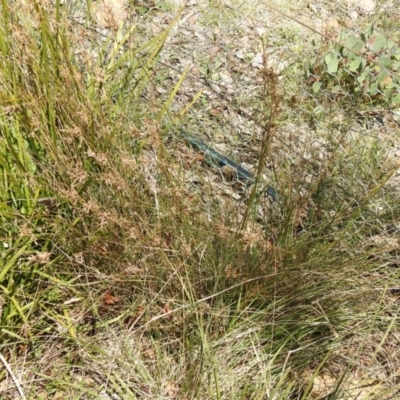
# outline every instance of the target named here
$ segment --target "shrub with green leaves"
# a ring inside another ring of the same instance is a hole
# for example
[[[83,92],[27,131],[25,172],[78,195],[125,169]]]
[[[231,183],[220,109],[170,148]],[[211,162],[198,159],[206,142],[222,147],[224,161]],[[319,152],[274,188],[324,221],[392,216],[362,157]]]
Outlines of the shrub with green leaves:
[[[400,105],[400,79],[399,75],[400,63],[400,30],[391,35],[376,32],[372,25],[367,31],[356,36],[345,29],[340,32],[339,39],[329,50],[320,52],[318,56],[312,59],[308,73],[308,77],[313,89],[314,93],[328,92],[339,97],[351,95],[353,100],[357,99],[360,103],[385,104],[392,106]]]

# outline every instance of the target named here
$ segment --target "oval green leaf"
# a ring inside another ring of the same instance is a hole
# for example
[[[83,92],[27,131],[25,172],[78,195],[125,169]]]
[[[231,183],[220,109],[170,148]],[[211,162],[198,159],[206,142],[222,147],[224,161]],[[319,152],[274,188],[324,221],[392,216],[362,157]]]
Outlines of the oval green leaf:
[[[393,65],[393,61],[389,58],[384,56],[381,56],[379,59],[380,65],[386,68],[387,68],[391,69]]]
[[[399,93],[391,99],[392,104],[395,105],[400,104],[400,93]]]
[[[364,43],[355,36],[354,35],[350,35],[346,38],[345,43],[345,48],[343,51],[343,55],[351,57],[349,58],[353,58],[355,53],[359,53],[363,48],[364,47]]]
[[[378,34],[375,38],[373,43],[371,47],[371,50],[376,53],[383,49],[387,47],[387,41],[386,37],[381,34]]]
[[[373,82],[370,86],[369,89],[369,93],[372,95],[376,95],[378,92],[378,86],[377,82]]]
[[[392,49],[396,44],[393,39],[389,38],[387,42],[387,48]]]
[[[361,63],[361,58],[359,57],[357,57],[350,63],[349,68],[351,72],[355,72],[360,69]]]
[[[314,93],[318,93],[319,92],[322,85],[321,82],[317,81],[315,81],[312,87]]]
[[[366,80],[367,76],[367,72],[365,71],[363,71],[360,75],[359,77],[358,75],[357,81],[361,84]]]
[[[339,61],[337,54],[329,53],[325,56],[325,62],[329,73],[332,74],[336,73],[338,71]]]
[[[336,85],[332,88],[331,92],[334,93],[339,93],[340,91],[340,86]]]

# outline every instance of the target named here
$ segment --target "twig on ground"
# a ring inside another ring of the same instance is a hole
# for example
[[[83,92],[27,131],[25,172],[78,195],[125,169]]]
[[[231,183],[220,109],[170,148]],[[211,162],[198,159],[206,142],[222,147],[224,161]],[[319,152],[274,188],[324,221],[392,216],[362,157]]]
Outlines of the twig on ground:
[[[26,400],[23,390],[17,378],[12,371],[10,366],[1,353],[0,355],[0,359],[3,364],[10,375],[19,393],[21,398],[24,400]]]

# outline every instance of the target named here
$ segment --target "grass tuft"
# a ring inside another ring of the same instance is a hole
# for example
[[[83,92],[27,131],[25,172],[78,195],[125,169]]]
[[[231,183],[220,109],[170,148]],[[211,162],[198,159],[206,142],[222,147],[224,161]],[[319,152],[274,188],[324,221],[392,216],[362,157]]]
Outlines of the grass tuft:
[[[270,65],[268,48],[264,45],[262,67],[255,83],[256,92],[251,101],[258,111],[241,115],[252,118],[251,142],[257,150],[254,185],[236,201],[218,191],[222,188],[231,193],[218,168],[204,168],[203,157],[185,146],[175,133],[182,124],[193,134],[197,111],[209,101],[197,87],[189,101],[178,106],[190,68],[160,89],[160,60],[184,8],[168,24],[164,31],[144,40],[135,28],[120,27],[101,42],[97,29],[90,30],[89,11],[84,25],[74,24],[60,3],[2,2],[0,20],[0,203],[0,351],[5,369],[0,372],[0,398],[124,398],[274,399],[355,398],[363,387],[375,387],[369,398],[394,398],[399,389],[396,347],[399,196],[394,178],[397,167],[380,137],[364,131],[354,119],[354,103],[331,99],[320,102],[321,114],[314,109],[318,98],[307,81],[299,79],[307,67],[297,58],[284,77]],[[277,190],[276,200],[263,195],[270,181]],[[199,175],[186,179],[193,170]]]

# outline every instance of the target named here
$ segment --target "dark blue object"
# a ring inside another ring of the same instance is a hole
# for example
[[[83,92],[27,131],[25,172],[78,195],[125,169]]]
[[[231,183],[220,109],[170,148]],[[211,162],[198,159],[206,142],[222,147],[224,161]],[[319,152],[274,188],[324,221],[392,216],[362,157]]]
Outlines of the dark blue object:
[[[223,155],[212,148],[206,143],[200,139],[188,136],[186,138],[189,144],[198,150],[204,152],[207,162],[212,165],[216,165],[220,167],[227,166],[231,168],[236,172],[237,178],[239,180],[246,183],[249,186],[255,183],[254,176],[247,170],[228,158]],[[277,192],[275,188],[268,186],[266,190],[266,194],[270,197],[272,201],[277,201]]]

